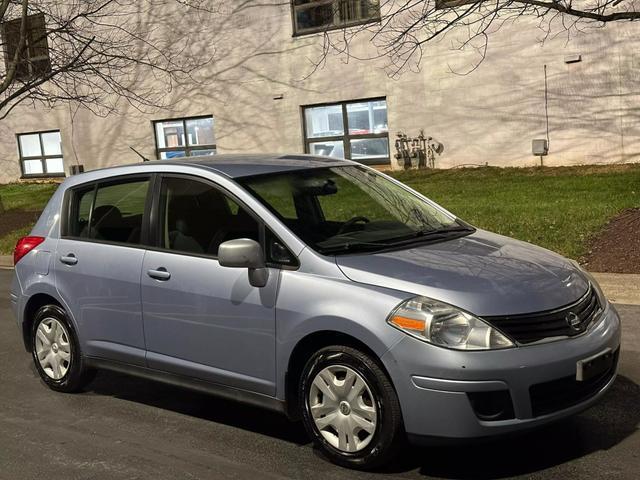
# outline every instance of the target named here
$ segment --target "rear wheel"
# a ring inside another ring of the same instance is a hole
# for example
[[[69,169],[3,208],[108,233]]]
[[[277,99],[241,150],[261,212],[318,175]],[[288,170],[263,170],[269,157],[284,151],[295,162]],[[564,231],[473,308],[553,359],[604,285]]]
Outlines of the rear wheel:
[[[32,354],[35,366],[42,380],[53,390],[64,392],[75,392],[80,390],[93,379],[95,372],[87,368],[81,353],[76,334],[63,309],[56,305],[48,305],[42,307],[35,313],[31,336],[32,342]]]
[[[396,393],[386,374],[374,359],[359,350],[344,346],[331,346],[318,351],[307,363],[302,375],[300,389],[302,416],[306,429],[322,452],[334,463],[351,468],[370,469],[378,467],[392,459],[404,439],[404,434],[400,408]]]

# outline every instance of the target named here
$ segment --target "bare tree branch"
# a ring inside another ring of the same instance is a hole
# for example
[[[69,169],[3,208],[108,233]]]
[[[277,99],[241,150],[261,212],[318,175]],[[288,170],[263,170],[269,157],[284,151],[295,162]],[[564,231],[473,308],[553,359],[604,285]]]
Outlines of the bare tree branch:
[[[379,4],[381,15],[380,22],[369,23],[336,31],[334,25],[326,24],[321,54],[312,60],[312,73],[325,65],[327,57],[330,53],[337,55],[347,62],[351,58],[361,60],[387,59],[386,70],[392,78],[407,70],[419,70],[426,45],[451,37],[451,48],[462,50],[469,48],[477,53],[477,61],[465,74],[475,70],[485,57],[491,37],[505,25],[514,23],[523,18],[536,18],[540,20],[538,27],[542,30],[542,43],[550,37],[563,33],[568,36],[573,32],[585,32],[588,28],[601,27],[614,22],[624,22],[640,20],[640,2],[635,0],[409,0],[369,0],[375,4]],[[357,56],[349,46],[360,35],[374,46],[373,53],[369,50],[366,56]],[[336,1],[334,15],[339,17],[340,2]]]
[[[176,85],[186,83],[197,84],[196,72],[212,61],[215,47],[205,50],[193,47],[196,39],[200,39],[214,12],[206,7],[213,3],[199,0],[26,0],[1,0],[0,17],[5,63],[0,65],[0,119],[4,119],[20,104],[42,104],[50,108],[60,103],[77,104],[103,117],[126,105],[145,111],[171,106],[170,93]],[[199,16],[192,29],[174,29],[176,14],[182,19]]]

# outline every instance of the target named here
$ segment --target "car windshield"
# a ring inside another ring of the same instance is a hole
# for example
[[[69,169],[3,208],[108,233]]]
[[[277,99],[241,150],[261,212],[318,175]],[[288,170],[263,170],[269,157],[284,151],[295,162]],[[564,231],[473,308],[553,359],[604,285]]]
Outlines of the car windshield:
[[[440,210],[401,186],[374,171],[358,166],[348,166],[312,169],[242,178],[238,181],[276,215],[303,241],[320,253],[336,255],[361,251],[383,250],[417,242],[424,242],[468,234],[474,229]]]

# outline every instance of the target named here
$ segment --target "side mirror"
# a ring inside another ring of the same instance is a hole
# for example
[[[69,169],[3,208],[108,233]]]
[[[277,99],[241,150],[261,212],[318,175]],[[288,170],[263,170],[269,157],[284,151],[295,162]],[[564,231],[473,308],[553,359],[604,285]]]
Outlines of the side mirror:
[[[257,287],[264,287],[268,281],[269,271],[266,267],[262,248],[259,243],[253,240],[244,238],[226,241],[219,246],[218,255],[219,264],[224,267],[237,268],[249,268],[249,281],[252,286]]]

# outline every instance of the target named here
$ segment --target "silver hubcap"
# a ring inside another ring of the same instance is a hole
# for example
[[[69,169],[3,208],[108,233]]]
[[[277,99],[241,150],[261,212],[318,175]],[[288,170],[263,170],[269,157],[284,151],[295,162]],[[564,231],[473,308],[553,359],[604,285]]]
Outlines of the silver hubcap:
[[[370,442],[375,432],[377,423],[377,411],[372,393],[362,376],[349,367],[338,365],[334,365],[324,369],[317,374],[312,383],[309,398],[309,408],[316,427],[327,442],[337,449],[346,452],[356,452],[365,448]]]
[[[70,366],[71,349],[68,332],[63,324],[54,318],[46,318],[39,324],[36,334],[36,352],[38,361],[45,374],[55,380],[59,380],[65,376]]]

